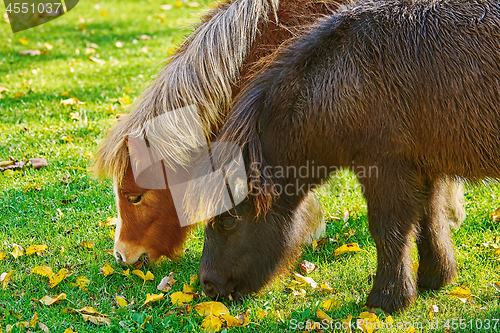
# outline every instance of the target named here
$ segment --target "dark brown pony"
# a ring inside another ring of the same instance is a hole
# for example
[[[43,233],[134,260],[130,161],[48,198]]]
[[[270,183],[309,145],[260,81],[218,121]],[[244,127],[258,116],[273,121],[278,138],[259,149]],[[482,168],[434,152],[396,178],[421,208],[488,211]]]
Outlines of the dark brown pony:
[[[328,178],[328,171],[343,167],[363,168],[367,172],[358,174],[367,201],[369,228],[377,248],[378,264],[373,286],[366,303],[369,308],[380,308],[390,313],[408,307],[417,295],[417,289],[437,289],[451,282],[458,271],[450,238],[448,205],[456,201],[460,192],[450,191],[449,178],[462,177],[477,180],[486,177],[500,178],[500,3],[496,1],[426,0],[397,0],[377,1],[363,0],[351,6],[342,7],[337,13],[317,26],[314,31],[283,51],[267,69],[253,79],[240,95],[218,140],[241,145],[247,166],[250,195],[234,209],[215,218],[205,226],[205,242],[200,267],[200,279],[206,294],[213,298],[231,296],[236,299],[259,290],[297,250],[295,210],[311,188]],[[420,260],[417,281],[412,278],[410,250],[412,237],[416,237]],[[214,204],[220,197],[220,190],[214,186],[214,191],[191,205],[193,214],[204,208],[198,202]],[[291,172],[305,166],[310,166],[308,176],[296,176]]]
[[[210,140],[220,129],[227,116],[232,98],[238,93],[240,84],[244,83],[252,68],[257,68],[266,62],[264,57],[271,54],[283,43],[304,32],[317,18],[330,13],[338,6],[338,0],[284,0],[260,0],[240,1],[236,0],[222,3],[205,17],[203,21],[189,37],[134,106],[131,113],[117,123],[97,152],[94,167],[98,174],[114,177],[115,198],[118,211],[118,220],[115,239],[115,256],[119,264],[133,264],[138,261],[154,262],[162,255],[173,258],[181,247],[189,228],[180,225],[169,188],[161,189],[142,188],[137,185],[130,163],[130,148],[126,137],[142,134],[146,122],[164,113],[190,105],[196,105],[206,139]],[[162,146],[161,134],[181,131],[177,123],[163,123],[158,136],[147,134],[150,144]],[[301,214],[312,215],[318,224],[322,219],[320,204],[311,198],[309,205],[302,208],[310,211]],[[178,164],[189,164],[189,158],[181,152],[170,152],[166,151],[165,161],[174,159]],[[194,138],[185,145],[196,147],[199,143]]]

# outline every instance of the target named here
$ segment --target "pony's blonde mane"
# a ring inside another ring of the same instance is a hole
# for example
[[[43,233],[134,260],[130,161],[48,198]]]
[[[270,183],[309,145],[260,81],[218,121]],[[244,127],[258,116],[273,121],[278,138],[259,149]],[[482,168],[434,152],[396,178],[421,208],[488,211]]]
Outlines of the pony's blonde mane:
[[[259,33],[259,27],[267,22],[271,14],[276,20],[279,0],[238,0],[231,2],[223,3],[209,13],[183,44],[167,65],[161,70],[157,77],[134,105],[132,111],[115,125],[96,153],[94,169],[98,175],[114,176],[119,186],[129,164],[126,136],[141,136],[145,134],[143,125],[150,120],[168,112],[192,105],[196,107],[206,139],[218,132],[226,117],[232,100],[232,85],[238,77],[241,68],[249,50]],[[186,138],[183,146],[197,148],[200,144],[197,136],[190,133],[181,133],[186,127],[178,128],[179,122],[189,123],[191,119],[179,119],[183,113],[179,113],[174,117],[161,117],[165,121],[155,123],[154,131],[147,133],[147,139],[157,147],[164,144],[162,134],[175,132]],[[184,165],[189,162],[187,157],[174,152],[169,154],[169,149],[160,149],[165,160]]]

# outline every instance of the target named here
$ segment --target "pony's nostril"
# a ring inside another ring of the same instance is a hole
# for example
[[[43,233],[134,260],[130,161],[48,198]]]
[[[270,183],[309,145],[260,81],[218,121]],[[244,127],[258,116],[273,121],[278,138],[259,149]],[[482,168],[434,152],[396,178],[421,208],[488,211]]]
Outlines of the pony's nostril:
[[[125,262],[124,264],[123,258],[120,252],[116,251],[115,252],[115,258],[118,264],[122,266],[125,266]]]
[[[208,281],[203,281],[202,286],[204,291],[206,295],[212,299],[216,299],[219,294],[219,292],[217,288],[212,282]]]

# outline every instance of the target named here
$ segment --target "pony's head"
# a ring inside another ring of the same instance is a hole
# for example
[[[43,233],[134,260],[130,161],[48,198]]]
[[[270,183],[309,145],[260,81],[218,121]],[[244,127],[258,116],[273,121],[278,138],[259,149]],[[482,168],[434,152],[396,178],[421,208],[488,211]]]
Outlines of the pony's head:
[[[119,265],[132,265],[140,261],[144,263],[153,263],[163,256],[174,259],[182,246],[188,231],[189,227],[181,227],[167,182],[162,189],[147,189],[153,187],[141,182],[144,187],[140,187],[135,179],[130,161],[130,152],[137,154],[133,145],[129,145],[126,135],[122,141],[117,141],[115,145],[111,145],[113,142],[112,138],[102,146],[97,155],[98,157],[94,165],[96,170],[113,176],[115,198],[118,214],[117,225],[115,233],[114,255]],[[150,167],[149,172],[157,172],[158,165]],[[115,130],[120,131],[120,124],[118,124]],[[113,155],[112,159],[104,158]]]

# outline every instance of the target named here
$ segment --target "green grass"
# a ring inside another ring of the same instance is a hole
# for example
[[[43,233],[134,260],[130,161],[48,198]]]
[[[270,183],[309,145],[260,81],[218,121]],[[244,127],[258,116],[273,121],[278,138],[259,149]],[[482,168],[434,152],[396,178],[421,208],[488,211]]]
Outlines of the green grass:
[[[167,298],[172,292],[179,291],[197,271],[202,248],[203,230],[197,229],[185,245],[185,252],[177,263],[165,260],[149,268],[155,276],[154,281],[143,283],[138,277],[122,275],[112,256],[103,251],[114,247],[109,228],[101,227],[101,222],[116,213],[110,180],[94,180],[89,173],[74,167],[87,168],[90,162],[87,152],[93,152],[116,116],[107,113],[110,105],[116,105],[116,113],[127,112],[115,101],[125,93],[134,99],[145,89],[171,52],[189,32],[201,8],[175,7],[169,11],[161,11],[160,5],[170,2],[123,0],[81,2],[76,8],[61,18],[36,28],[13,35],[7,22],[0,22],[0,86],[10,89],[0,100],[0,160],[45,157],[49,163],[48,167],[37,170],[28,167],[13,175],[0,172],[0,251],[11,252],[14,243],[24,247],[34,244],[47,244],[48,249],[43,256],[8,257],[0,262],[0,273],[15,270],[5,290],[0,287],[0,328],[30,320],[36,311],[39,320],[56,333],[71,327],[78,332],[105,332],[136,331],[149,315],[153,332],[199,332],[203,318],[195,314],[181,314]],[[376,250],[368,232],[365,203],[354,177],[349,172],[341,172],[317,192],[328,219],[328,237],[338,240],[320,249],[305,248],[301,258],[317,264],[320,268],[309,275],[319,282],[328,282],[336,293],[324,293],[306,288],[306,296],[295,296],[287,287],[292,279],[289,275],[278,278],[263,291],[239,304],[228,303],[232,315],[251,308],[251,324],[243,328],[229,328],[235,332],[265,332],[290,331],[290,320],[317,320],[314,310],[329,298],[341,300],[340,306],[327,313],[337,322],[350,316],[358,318],[371,287],[371,277],[376,268]],[[493,222],[488,214],[500,206],[499,185],[487,184],[466,187],[467,219],[459,230],[454,232],[455,249],[460,271],[455,283],[439,291],[423,293],[409,309],[393,316],[395,322],[427,322],[430,305],[439,306],[440,331],[444,331],[444,322],[452,318],[471,320],[500,317],[499,294],[490,283],[500,281],[499,260],[482,243],[499,243],[499,224]],[[30,273],[34,266],[47,265],[55,269],[68,268],[73,274],[54,288],[47,287],[47,278]],[[158,293],[156,286],[168,272],[173,272],[178,282],[166,296],[167,300],[142,307],[147,293]],[[79,314],[62,312],[66,308],[78,308],[92,306],[112,319],[111,326],[98,326],[84,321]],[[475,296],[466,304],[446,294],[458,286],[468,286]],[[364,251],[334,258],[333,251],[340,245],[356,241]],[[65,292],[68,298],[57,305],[46,306],[34,300]],[[20,56],[18,51],[43,48],[46,42],[54,46],[48,55]],[[84,50],[91,43],[98,44],[95,55],[107,62],[102,66],[88,60]],[[86,103],[76,107],[60,105],[61,93],[65,92]],[[87,291],[71,286],[79,275],[91,280]],[[98,270],[108,262],[117,272],[105,278]],[[114,300],[116,295],[122,295],[132,306],[119,309]],[[255,317],[258,310],[268,311],[265,319]],[[351,211],[348,221],[343,221],[342,216],[345,208]],[[85,241],[94,243],[90,250],[79,245]],[[151,40],[136,39],[141,34],[151,35]],[[22,36],[30,42],[25,46],[18,41]],[[209,300],[201,295],[193,304]],[[115,46],[117,40],[125,43],[121,49]],[[164,24],[156,14],[165,14]],[[77,112],[80,116],[73,120],[71,114]],[[198,281],[194,287],[201,294]],[[24,97],[13,97],[22,91]],[[109,17],[100,16],[103,10]]]

